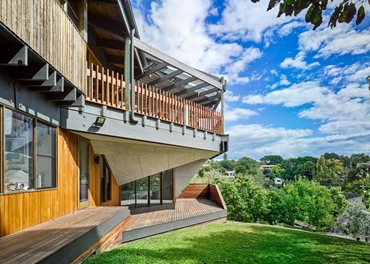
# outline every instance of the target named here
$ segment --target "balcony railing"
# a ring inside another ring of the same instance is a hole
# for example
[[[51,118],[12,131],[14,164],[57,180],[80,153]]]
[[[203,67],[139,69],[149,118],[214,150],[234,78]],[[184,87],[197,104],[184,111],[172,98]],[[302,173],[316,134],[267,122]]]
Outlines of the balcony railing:
[[[139,81],[135,81],[135,113],[145,115],[162,120],[206,131],[222,134],[222,117],[220,113],[188,100],[179,97],[175,95],[148,85]],[[91,64],[87,70],[87,79],[86,100],[91,102],[109,106],[113,108],[128,110],[128,105],[125,104],[125,84],[123,75],[95,65]]]

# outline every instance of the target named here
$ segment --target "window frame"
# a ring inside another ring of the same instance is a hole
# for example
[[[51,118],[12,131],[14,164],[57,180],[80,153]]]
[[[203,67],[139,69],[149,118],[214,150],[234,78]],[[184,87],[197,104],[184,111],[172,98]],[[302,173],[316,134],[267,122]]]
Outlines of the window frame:
[[[110,167],[104,155],[100,155],[102,164],[100,164],[100,178],[99,176],[100,184],[100,203],[104,203],[112,201],[112,172]],[[109,174],[108,179],[109,177],[109,188],[105,188],[106,184],[107,175],[106,174],[107,170]],[[109,190],[109,197],[107,197],[107,190]],[[101,173],[103,172],[103,178],[101,174]]]
[[[20,193],[26,193],[43,191],[50,190],[58,190],[58,139],[59,131],[58,126],[49,122],[40,119],[27,113],[20,110],[16,109],[0,104],[0,135],[1,139],[0,146],[0,173],[1,171],[0,180],[0,195],[10,195]],[[27,190],[19,190],[11,192],[5,192],[5,143],[5,111],[6,109],[24,116],[33,120],[33,126],[32,128],[33,136],[33,184],[34,188]],[[37,125],[38,121],[39,122],[55,129],[55,187],[37,188]]]
[[[57,159],[58,151],[58,146],[57,142],[58,138],[58,128],[54,126],[49,125],[47,122],[42,121],[38,119],[35,119],[34,122],[34,150],[35,154],[34,163],[34,170],[35,174],[36,174],[34,178],[35,190],[43,190],[56,189],[58,185],[58,172],[57,168],[58,158]],[[55,136],[54,140],[55,144],[55,151],[54,156],[38,155],[37,150],[37,124],[40,123],[47,126],[52,128],[55,129]],[[38,169],[37,167],[38,163],[37,160],[38,156],[45,157],[53,158],[54,160],[55,165],[54,170],[55,181],[55,185],[54,187],[50,187],[38,188],[37,185],[37,173]]]

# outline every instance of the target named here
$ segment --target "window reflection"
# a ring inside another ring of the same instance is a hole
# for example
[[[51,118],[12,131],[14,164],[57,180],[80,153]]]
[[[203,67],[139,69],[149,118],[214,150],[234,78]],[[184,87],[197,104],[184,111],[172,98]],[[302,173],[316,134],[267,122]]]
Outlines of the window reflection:
[[[5,192],[9,192],[25,190],[29,190],[34,188],[34,171],[33,164],[34,160],[33,135],[33,119],[7,109],[5,109],[5,124],[4,128],[5,134]]]
[[[125,184],[121,186],[121,205],[127,206],[132,205],[138,207],[163,204],[173,202],[173,170],[170,170],[140,179],[136,181]]]

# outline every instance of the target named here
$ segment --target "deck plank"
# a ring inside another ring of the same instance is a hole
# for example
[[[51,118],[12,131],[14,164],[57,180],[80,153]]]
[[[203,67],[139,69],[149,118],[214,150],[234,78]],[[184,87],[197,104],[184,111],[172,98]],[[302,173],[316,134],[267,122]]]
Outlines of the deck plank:
[[[127,207],[91,207],[66,216],[61,217],[56,219],[24,230],[4,237],[0,237],[0,255],[1,263],[35,263],[40,261],[51,255],[81,236],[82,235],[97,227],[106,221],[110,219],[123,210],[127,210]]]
[[[131,222],[128,227],[126,231],[137,229],[154,225],[158,225],[161,224],[180,220],[223,211],[224,209],[219,207],[216,203],[208,199],[185,199],[177,198],[174,209],[169,209],[153,211],[148,210],[148,212],[142,212],[142,208],[138,214],[133,210],[130,212],[132,213]]]

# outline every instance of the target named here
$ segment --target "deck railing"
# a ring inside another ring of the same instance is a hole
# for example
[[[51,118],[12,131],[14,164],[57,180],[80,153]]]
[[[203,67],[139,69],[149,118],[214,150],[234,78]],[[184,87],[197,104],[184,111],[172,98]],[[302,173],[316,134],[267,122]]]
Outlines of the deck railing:
[[[220,113],[196,103],[190,101],[154,87],[143,83],[139,81],[135,81],[135,113],[149,116],[170,122],[206,131],[222,134],[222,118]],[[128,110],[128,105],[125,104],[125,84],[123,75],[95,65],[91,63],[87,70],[87,79],[86,100],[92,102],[124,110]]]

